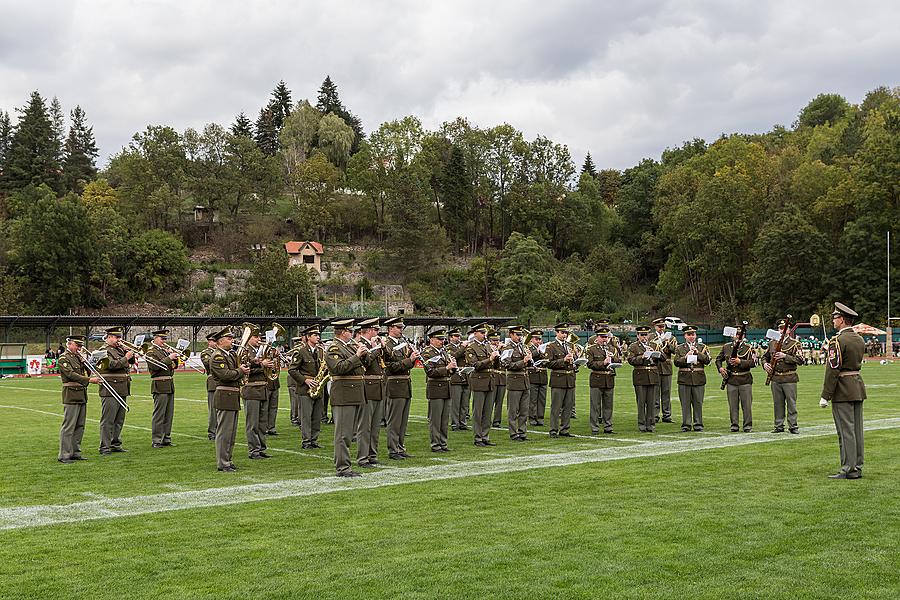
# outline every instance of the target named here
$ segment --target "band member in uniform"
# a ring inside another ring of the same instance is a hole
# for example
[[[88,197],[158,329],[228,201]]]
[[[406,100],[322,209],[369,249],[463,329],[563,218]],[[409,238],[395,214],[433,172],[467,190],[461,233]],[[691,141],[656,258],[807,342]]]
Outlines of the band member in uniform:
[[[660,422],[660,412],[664,423],[672,423],[671,402],[672,368],[671,358],[677,345],[676,339],[670,335],[666,338],[666,326],[664,318],[658,318],[652,321],[656,331],[650,337],[651,344],[655,344],[662,355],[661,359],[657,361],[660,382],[658,396],[655,401],[655,407],[654,414],[655,422]]]
[[[486,339],[487,327],[484,323],[470,329],[469,334],[475,336],[466,349],[466,364],[475,370],[468,375],[468,380],[472,395],[473,407],[472,417],[473,419],[474,445],[478,447],[497,445],[489,440],[491,421],[491,413],[496,382],[492,372],[495,359],[499,357],[499,353],[491,348]]]
[[[533,360],[528,369],[530,399],[529,416],[530,424],[536,426],[544,426],[544,422],[546,406],[546,395],[548,379],[546,368],[533,366],[536,362],[545,358],[540,349],[543,338],[543,330],[535,329],[530,332],[530,342],[527,347],[532,356]]]
[[[637,419],[639,432],[655,433],[655,401],[658,395],[659,371],[655,362],[662,354],[652,346],[649,341],[650,329],[649,325],[636,327],[637,339],[628,349],[627,360],[634,368],[632,376],[637,402]]]
[[[266,424],[266,436],[277,436],[276,423],[281,383],[280,382],[280,369],[277,377],[269,380],[266,388],[268,409],[265,420]],[[280,354],[280,351],[274,347],[276,354]],[[280,365],[280,359],[277,363]],[[276,363],[274,359],[272,363]]]
[[[739,341],[736,335],[732,341],[725,344],[716,359],[716,366],[723,378],[727,378],[726,392],[728,400],[731,425],[731,432],[737,432],[739,428],[738,420],[740,411],[743,411],[743,432],[752,432],[752,376],[751,369],[755,367],[756,363],[751,346],[742,337]],[[736,357],[731,358],[733,345],[739,343]],[[730,375],[726,365],[731,365]]]
[[[289,395],[290,405],[290,421],[293,426],[300,427],[301,419],[301,412],[299,395],[297,391],[297,380],[289,375],[287,378],[287,387]],[[288,366],[293,364],[294,353],[300,349],[304,343],[305,339],[303,336],[298,336],[291,339],[292,346],[287,358]]]
[[[776,326],[784,336],[780,352],[773,352],[775,344],[770,344],[768,349],[763,356],[763,366],[766,372],[771,375],[771,387],[774,404],[774,426],[773,433],[779,433],[784,432],[785,415],[787,418],[789,431],[794,434],[799,433],[797,406],[797,385],[799,381],[797,367],[803,363],[802,350],[798,340],[786,334],[787,323],[785,319],[781,319]]]
[[[570,422],[575,399],[576,387],[576,377],[574,361],[574,351],[568,340],[571,330],[570,325],[563,323],[555,325],[556,339],[547,345],[544,355],[546,366],[551,369],[549,381],[551,392],[550,437],[564,436],[571,437],[569,430]]]
[[[335,333],[334,341],[327,347],[326,360],[332,379],[331,401],[334,424],[334,461],[337,477],[357,477],[361,474],[351,470],[350,448],[356,427],[360,419],[359,414],[366,402],[364,389],[365,383],[365,367],[361,358],[369,352],[365,346],[352,341],[353,319],[344,319],[331,322]]]
[[[589,343],[585,350],[585,356],[588,360],[587,366],[591,371],[590,380],[590,407],[589,420],[592,434],[599,434],[600,425],[602,421],[604,434],[613,434],[612,421],[615,379],[616,372],[612,365],[621,361],[614,347],[610,343],[610,331],[607,325],[597,325],[593,342]]]
[[[151,394],[153,398],[153,408],[151,424],[151,439],[153,448],[160,448],[173,445],[171,441],[171,433],[174,409],[174,381],[173,376],[178,364],[178,353],[164,347],[168,336],[168,330],[158,330],[152,332],[152,343],[145,353],[148,360],[147,364],[151,379]]]
[[[419,354],[410,340],[401,337],[405,325],[400,317],[395,317],[385,321],[388,331],[388,337],[385,341],[384,361],[387,375],[385,387],[388,415],[387,419],[388,429],[387,439],[390,459],[399,460],[412,457],[406,451],[405,438],[408,422],[412,390],[410,372],[414,366]]]
[[[384,366],[381,341],[376,335],[378,330],[378,317],[358,322],[359,334],[358,342],[369,351],[361,357],[365,367],[364,394],[366,402],[362,408],[356,430],[357,446],[357,463],[360,467],[369,468],[378,464],[377,453],[383,409]]]
[[[448,427],[450,415],[451,396],[450,391],[450,377],[457,369],[457,364],[455,360],[444,347],[446,336],[446,329],[438,328],[428,333],[429,345],[423,351],[421,356],[426,376],[426,397],[428,404],[428,414],[431,452],[449,452],[448,443]]]
[[[214,405],[214,398],[216,386],[215,380],[211,377],[210,360],[210,356],[218,348],[215,338],[217,332],[206,335],[207,348],[200,352],[200,358],[205,370],[207,377],[206,383],[208,407],[208,440],[214,440],[215,438],[217,417]]]
[[[864,452],[863,402],[867,396],[865,385],[860,373],[864,352],[864,341],[852,327],[859,313],[837,301],[832,316],[832,322],[837,334],[829,341],[828,354],[820,405],[826,408],[830,400],[839,442],[841,466],[840,472],[828,476],[833,479],[858,479],[862,477]]]
[[[491,426],[496,427],[501,426],[503,401],[506,393],[506,374],[501,368],[499,354],[502,348],[500,332],[492,329],[488,331],[487,338],[492,348],[498,352],[498,358],[494,359],[493,373],[495,381],[495,390],[492,410],[493,414]]]
[[[326,372],[324,351],[320,343],[321,332],[318,325],[307,328],[304,332],[306,343],[294,351],[288,375],[296,382],[300,405],[300,418],[302,449],[315,449],[323,447],[317,441],[320,434],[324,404],[324,389],[313,399],[310,386],[317,385],[316,379],[319,374]]]
[[[703,423],[702,410],[706,383],[705,366],[711,363],[711,355],[707,345],[697,342],[697,328],[693,326],[686,326],[683,330],[685,342],[676,347],[673,360],[678,369],[678,390],[682,413],[682,431],[703,431],[704,427]]]
[[[125,349],[120,341],[124,334],[122,328],[114,327],[106,330],[106,344],[102,349],[107,352],[107,359],[101,364],[100,373],[119,396],[127,402],[127,398],[130,394],[130,383],[131,379],[129,373],[136,360],[134,352]],[[127,452],[122,446],[120,436],[124,423],[126,411],[104,386],[100,386],[99,391],[101,402],[100,437],[100,455],[106,455],[117,452]]]
[[[244,400],[245,418],[245,427],[249,458],[254,460],[259,459],[272,458],[267,452],[266,433],[268,422],[268,380],[263,369],[274,366],[270,358],[255,358],[261,343],[259,328],[253,325],[246,349],[242,349],[241,354],[248,356],[249,370],[248,378],[241,389],[241,396]]]
[[[226,328],[212,335],[218,346],[209,356],[210,374],[215,385],[214,402],[217,420],[215,442],[218,471],[233,472],[237,470],[232,461],[233,450],[237,427],[237,417],[240,410],[240,387],[242,379],[250,373],[250,368],[245,365],[240,365],[232,347],[234,336],[230,328]]]
[[[66,464],[86,459],[81,455],[81,445],[85,424],[87,405],[87,389],[89,384],[99,384],[99,377],[88,375],[81,351],[85,342],[84,336],[73,335],[66,338],[66,350],[59,358],[57,363],[62,385],[62,402],[64,406],[63,420],[60,431],[58,462]]]
[[[470,390],[469,390],[467,377],[459,372],[466,365],[465,357],[467,342],[461,342],[461,332],[457,327],[448,331],[449,341],[447,350],[456,361],[459,368],[451,374],[451,431],[463,431],[469,429],[467,422]]]
[[[508,400],[507,406],[508,428],[510,438],[514,441],[526,441],[530,399],[529,384],[527,369],[531,365],[533,357],[522,341],[525,330],[519,326],[512,326],[508,329],[510,341],[504,348],[501,356],[508,355],[501,359],[501,367],[506,373],[507,394]]]

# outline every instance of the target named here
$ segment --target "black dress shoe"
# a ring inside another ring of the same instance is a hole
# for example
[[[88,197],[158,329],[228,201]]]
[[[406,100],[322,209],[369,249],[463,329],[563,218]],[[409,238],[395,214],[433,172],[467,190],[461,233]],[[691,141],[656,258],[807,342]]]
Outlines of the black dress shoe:
[[[252,455],[250,455],[247,457],[251,460],[260,460],[264,459],[264,457],[260,455],[256,454]]]
[[[591,435],[599,435],[599,430],[592,430],[591,433]]]
[[[564,437],[573,437],[573,435],[571,433],[567,432],[561,432],[560,431],[559,436]]]
[[[742,430],[746,433],[750,433],[752,432],[752,428],[746,428]]]
[[[75,462],[73,459],[69,458],[57,458],[58,462],[65,464],[70,464]]]
[[[312,442],[310,445],[310,447],[315,449],[319,449],[323,447],[322,445],[318,444],[318,442]]]
[[[111,451],[107,450],[103,451],[101,451],[99,452],[100,456],[109,456],[111,453]]]
[[[705,428],[701,427],[694,426],[693,430],[696,432],[702,432],[705,430],[703,429]]]
[[[799,434],[799,428],[793,428],[789,430],[791,434]]]
[[[776,428],[772,430],[771,433],[783,433],[785,429],[781,428]]]
[[[477,447],[485,447],[486,445],[481,441],[475,441],[474,444]]]
[[[519,438],[519,441],[526,442],[524,441],[528,441],[528,440],[527,436],[523,435],[522,434]]]
[[[262,458],[267,459],[273,457],[267,453],[263,451],[264,452],[260,452],[259,455]]]
[[[735,427],[731,427],[730,430],[732,432],[738,432],[739,430],[739,428]]]
[[[173,447],[176,445],[170,441],[163,441],[162,444],[162,446],[167,447]]]
[[[223,472],[235,472],[237,469],[234,467],[229,465],[227,466],[218,468],[218,471]]]
[[[690,432],[691,430],[690,428],[686,427],[682,427],[681,430],[683,432]]]
[[[346,472],[337,473],[338,478],[339,477],[345,477],[349,478],[360,477],[362,476],[362,474],[357,472],[352,471],[348,471]]]
[[[446,453],[450,452],[450,449],[446,446],[442,446],[444,447],[441,447],[440,451]]]
[[[549,433],[549,437],[552,438],[557,438],[559,434],[555,431],[550,431]]]
[[[673,420],[670,418],[664,418],[663,417],[662,422],[667,423],[673,423]]]
[[[400,457],[401,456],[405,459],[413,458],[414,456],[404,451],[400,453]]]
[[[441,452],[441,448],[439,447],[434,447],[430,450],[434,453],[436,453]]]
[[[266,435],[274,436],[278,436],[279,435],[277,431],[276,430],[266,431]]]
[[[127,452],[127,450],[121,447],[112,447],[111,450],[111,452],[118,453],[123,453]]]
[[[213,441],[215,440],[215,435],[209,435],[208,433],[208,440]]]
[[[403,460],[406,458],[400,454],[392,454],[388,456],[390,457],[389,458],[393,460]]]
[[[492,427],[500,427],[501,423],[498,421],[494,421],[496,422],[492,422]]]
[[[459,428],[460,431],[469,431],[471,428],[469,426],[465,425],[461,425]]]
[[[842,473],[831,474],[833,475],[831,475],[826,476],[831,479],[848,479],[848,475],[845,473],[840,472]]]
[[[374,458],[370,458],[369,460],[369,464],[374,465],[380,464],[378,460]]]
[[[164,444],[160,443],[155,443],[155,442],[151,444],[152,449],[153,448],[162,448]]]
[[[486,446],[496,446],[496,443],[490,441],[490,440],[486,440],[482,443]]]
[[[360,463],[357,465],[361,468],[376,468],[375,465],[374,465],[370,463]]]
[[[80,456],[74,456],[72,458],[71,456],[72,460],[79,461],[85,461],[89,460],[85,457],[78,455]]]
[[[544,422],[542,421],[538,421],[537,424],[537,426],[543,427],[544,426]]]
[[[616,433],[612,430],[604,430],[603,434],[614,434]]]

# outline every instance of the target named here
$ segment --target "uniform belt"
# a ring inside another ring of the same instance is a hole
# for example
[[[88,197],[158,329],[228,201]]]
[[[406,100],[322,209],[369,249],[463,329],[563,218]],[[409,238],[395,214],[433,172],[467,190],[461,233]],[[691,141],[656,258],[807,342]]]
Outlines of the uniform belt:
[[[384,378],[380,375],[366,375],[365,378],[367,380],[373,380],[382,381],[383,379]]]
[[[775,370],[774,375],[786,375],[793,374],[797,372],[795,368],[794,370],[780,371],[776,371]]]
[[[241,390],[237,387],[227,386],[223,386],[219,385],[221,386],[217,386],[216,390],[233,391],[239,391]]]
[[[567,374],[574,373],[574,370],[566,370],[552,369],[551,371],[552,373],[556,373]]]
[[[129,375],[126,373],[100,373],[104,378],[108,380],[117,381],[117,378],[123,378],[127,379]]]
[[[751,373],[750,372],[749,370],[745,370],[743,371],[732,371],[732,375],[739,375]]]
[[[525,375],[527,374],[524,370],[520,371],[510,371],[506,370],[508,371],[501,371],[501,373],[506,375],[509,376],[521,375]]]
[[[839,377],[843,377],[855,375],[860,375],[860,370],[855,370],[857,371],[843,371],[838,373]]]
[[[689,372],[687,373],[693,372],[698,369],[694,368],[679,368],[679,372]]]
[[[389,380],[398,380],[402,379],[406,380],[410,379],[410,375],[390,375],[386,377]]]
[[[266,381],[255,381],[253,382],[249,382],[244,384],[245,387],[254,387],[267,385],[269,383]]]
[[[66,382],[61,384],[64,387],[86,387],[83,384],[75,382]]]
[[[169,375],[171,376],[165,376],[151,377],[151,380],[155,381],[166,380],[172,380],[173,376]]]
[[[428,378],[428,381],[450,381],[450,377],[434,377],[432,378]]]
[[[656,367],[642,366],[638,366],[633,368],[635,369],[633,370],[654,370],[658,368]]]
[[[362,375],[349,375],[347,376],[332,376],[332,381],[351,380],[364,380],[366,376]]]

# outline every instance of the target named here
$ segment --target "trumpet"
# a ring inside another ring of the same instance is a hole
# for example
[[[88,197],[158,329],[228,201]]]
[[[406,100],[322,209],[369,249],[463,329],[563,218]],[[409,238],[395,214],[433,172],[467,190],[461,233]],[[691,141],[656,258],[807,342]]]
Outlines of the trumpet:
[[[179,354],[179,357],[176,362],[179,361],[184,365],[189,366],[198,372],[205,373],[205,369],[200,368],[195,365],[188,362],[189,356],[189,351],[187,347],[183,350],[176,349],[166,343],[163,343],[162,347],[171,353]],[[177,363],[174,368],[177,368]]]
[[[151,364],[161,369],[169,368],[164,363],[152,357],[147,356],[145,347],[136,345],[136,344],[129,342],[123,338],[121,338],[118,343],[128,351],[130,351],[144,359],[146,363]]]
[[[125,400],[102,375],[91,360],[91,355],[84,346],[79,349],[79,355],[87,368],[92,375],[98,377],[101,384],[127,413],[130,409]]]

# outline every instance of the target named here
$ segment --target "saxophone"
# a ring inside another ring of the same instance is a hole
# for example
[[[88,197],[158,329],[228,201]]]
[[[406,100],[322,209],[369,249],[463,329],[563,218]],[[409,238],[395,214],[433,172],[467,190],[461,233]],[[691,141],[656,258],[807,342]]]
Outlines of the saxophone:
[[[314,378],[313,384],[310,385],[309,397],[312,399],[316,399],[320,398],[331,376],[327,368],[327,364],[323,358],[318,372]]]

